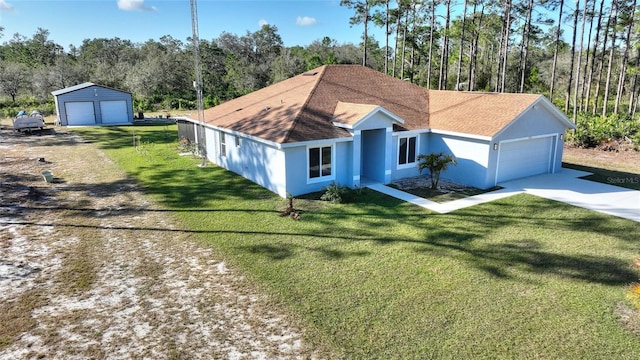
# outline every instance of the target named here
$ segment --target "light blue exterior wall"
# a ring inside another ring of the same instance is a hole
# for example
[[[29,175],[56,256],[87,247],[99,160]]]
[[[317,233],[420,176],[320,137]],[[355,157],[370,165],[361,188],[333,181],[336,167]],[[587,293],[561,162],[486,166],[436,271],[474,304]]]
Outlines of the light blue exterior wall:
[[[391,150],[393,143],[393,124],[401,120],[393,117],[384,110],[375,110],[366,119],[356,124],[353,129],[352,134],[354,135],[353,160],[353,176],[349,187],[359,187],[362,180],[381,182],[386,184],[391,182],[393,176],[394,156]]]
[[[93,102],[96,125],[103,125],[100,101],[126,101],[126,106],[129,123],[133,123],[133,115],[132,96],[130,93],[97,85],[91,85],[91,86],[61,94],[54,96],[57,115],[57,120],[59,124],[64,126],[68,125],[65,104],[67,102]]]
[[[458,166],[451,166],[441,174],[441,178],[446,179],[480,188],[488,188],[494,186],[491,182],[487,171],[489,154],[489,142],[485,140],[480,140],[459,136],[431,133],[429,139],[429,148],[428,153],[441,152],[455,156]]]
[[[378,182],[385,182],[385,173],[386,167],[385,160],[387,151],[386,140],[387,130],[383,128],[384,129],[366,130],[361,132],[361,157],[360,178]]]
[[[430,133],[426,132],[417,133],[415,132],[398,132],[393,134],[393,142],[391,147],[392,159],[392,181],[408,177],[413,177],[421,175],[417,167],[417,160],[415,163],[404,165],[399,165],[398,160],[399,156],[398,152],[399,148],[398,142],[401,137],[405,137],[416,136],[417,141],[416,148],[416,156],[422,154],[427,154],[431,151],[429,150],[430,138]]]
[[[559,136],[565,132],[566,123],[558,121],[558,114],[553,112],[544,102],[527,110],[493,139],[479,137],[425,130],[393,133],[392,129],[394,122],[398,121],[382,111],[378,111],[348,130],[352,137],[297,144],[277,144],[249,137],[242,134],[226,133],[226,157],[220,154],[220,129],[208,127],[206,131],[207,158],[214,163],[238,174],[284,197],[290,194],[295,196],[323,190],[334,181],[343,186],[358,187],[363,179],[389,184],[393,180],[420,175],[416,164],[398,166],[398,142],[400,137],[417,136],[417,154],[426,154],[434,152],[443,152],[455,156],[458,163],[442,173],[442,178],[480,188],[489,188],[495,185],[497,158],[498,151],[493,149],[493,144],[514,139],[546,135],[554,136],[555,152],[554,172],[560,170],[563,142]],[[308,148],[318,146],[332,146],[332,177],[320,179],[309,179]],[[236,146],[236,138],[240,139],[240,146]]]
[[[499,147],[502,141],[517,139],[523,139],[540,136],[553,135],[554,149],[553,148],[552,172],[557,172],[561,170],[562,164],[562,157],[564,142],[563,138],[566,130],[565,125],[558,121],[552,110],[542,103],[540,103],[521,115],[519,119],[508,126],[492,140],[492,143],[497,143]],[[489,159],[490,171],[488,175],[491,180],[494,185],[495,181],[498,157],[498,151],[491,151]]]
[[[342,186],[346,186],[351,187],[353,175],[352,165],[353,153],[353,143],[352,139],[340,139],[334,142],[328,142],[324,141],[309,145],[289,146],[284,149],[287,168],[286,173],[286,186],[287,192],[295,196],[299,195],[323,190],[334,181]],[[333,150],[332,159],[332,176],[327,179],[309,179],[308,150],[311,145],[311,147],[322,146],[332,146]]]
[[[285,154],[283,150],[241,135],[239,134],[225,133],[226,154],[224,157],[220,151],[220,130],[208,128],[206,129],[207,159],[212,162],[276,193],[283,197],[287,197],[286,190],[286,177]],[[239,146],[238,146],[235,139],[239,139]]]
[[[382,111],[378,111],[368,117],[364,120],[355,125],[353,129],[362,131],[366,130],[385,129],[391,127],[393,123],[393,119],[383,112]]]

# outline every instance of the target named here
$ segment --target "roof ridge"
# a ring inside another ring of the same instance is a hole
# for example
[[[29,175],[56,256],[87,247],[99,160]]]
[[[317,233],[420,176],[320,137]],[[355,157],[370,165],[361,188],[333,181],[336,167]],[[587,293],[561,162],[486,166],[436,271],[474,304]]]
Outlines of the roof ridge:
[[[282,97],[282,93],[287,91],[285,91],[278,93],[260,100],[254,102],[249,105],[251,106],[263,102],[266,100],[270,100],[275,98]],[[233,109],[218,116],[210,118],[210,120],[216,120],[221,118],[225,118],[227,116],[236,112],[242,109]],[[232,101],[239,98],[246,96],[265,89],[269,87],[278,83],[262,88],[241,96],[237,98],[226,101],[218,105],[218,106]],[[296,89],[300,87],[305,86],[305,83],[297,86],[286,89],[289,91],[292,89]],[[286,79],[282,81],[290,80]]]
[[[299,122],[300,117],[301,117],[310,101],[313,97],[313,95],[316,91],[324,75],[328,65],[322,65],[320,67],[306,71],[305,73],[309,73],[318,70],[318,78],[313,88],[309,93],[303,105],[302,105],[295,118],[293,119],[292,124],[287,131],[283,139],[282,143],[287,143],[293,131]]]

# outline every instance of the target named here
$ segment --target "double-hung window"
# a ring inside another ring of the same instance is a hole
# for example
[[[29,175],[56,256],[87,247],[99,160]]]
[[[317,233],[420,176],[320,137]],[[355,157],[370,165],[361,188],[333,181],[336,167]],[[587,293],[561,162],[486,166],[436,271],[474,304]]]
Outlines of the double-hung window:
[[[226,137],[224,132],[220,132],[219,135],[220,133],[220,155],[224,157],[226,156]]]
[[[330,179],[334,175],[333,172],[332,161],[333,149],[331,145],[326,146],[314,147],[308,147],[308,176],[310,180]]]
[[[398,166],[409,165],[413,165],[416,161],[416,156],[417,136],[412,136],[410,137],[399,137],[398,142]]]

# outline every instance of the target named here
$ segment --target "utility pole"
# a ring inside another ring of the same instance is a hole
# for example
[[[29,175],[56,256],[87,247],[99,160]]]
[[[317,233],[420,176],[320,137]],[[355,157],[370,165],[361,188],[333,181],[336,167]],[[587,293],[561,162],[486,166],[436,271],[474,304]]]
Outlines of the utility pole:
[[[197,134],[196,139],[202,162],[200,166],[206,166],[206,152],[204,118],[204,111],[202,85],[202,74],[200,66],[199,43],[198,17],[196,0],[190,0],[191,11],[192,29],[193,57],[194,55],[194,75],[195,73],[194,87],[196,91],[198,118],[199,125],[197,128]]]

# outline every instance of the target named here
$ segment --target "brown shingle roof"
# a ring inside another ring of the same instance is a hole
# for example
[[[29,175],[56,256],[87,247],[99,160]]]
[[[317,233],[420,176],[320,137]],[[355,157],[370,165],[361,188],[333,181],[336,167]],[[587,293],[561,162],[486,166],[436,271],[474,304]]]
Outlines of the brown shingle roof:
[[[295,124],[291,132],[287,142],[294,142],[344,136],[351,136],[345,131],[335,127],[331,121],[335,108],[339,102],[363,104],[381,106],[404,120],[407,127],[428,128],[428,111],[427,90],[420,87],[386,75],[374,70],[358,65],[334,65],[332,66],[323,66],[322,76]]]
[[[486,136],[490,137],[496,134],[541,97],[541,95],[525,94],[490,93],[470,92],[443,91],[430,90],[429,95],[429,103],[430,109],[429,122],[432,129]]]
[[[279,143],[284,143],[295,121],[321,77],[316,74],[315,76],[299,75],[216,106],[205,111],[204,118],[206,123]]]
[[[359,65],[326,65],[211,108],[205,111],[205,122],[217,126],[278,143],[287,143],[345,137],[351,136],[345,129],[335,126],[334,121],[352,125],[376,107],[381,106],[405,121],[399,128],[409,130],[430,128],[441,130],[487,136],[493,136],[540,97],[540,95],[479,93],[428,90]]]
[[[342,124],[349,125],[353,126],[360,120],[364,117],[369,114],[373,111],[378,107],[377,105],[361,104],[348,103],[340,101],[336,105],[333,116],[333,121]]]

